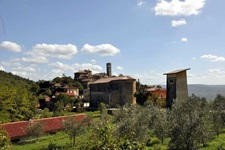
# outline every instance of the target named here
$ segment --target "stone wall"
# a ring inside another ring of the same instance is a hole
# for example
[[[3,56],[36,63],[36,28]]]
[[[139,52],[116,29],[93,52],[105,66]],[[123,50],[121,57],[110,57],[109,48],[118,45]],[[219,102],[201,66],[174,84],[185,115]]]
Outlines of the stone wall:
[[[97,107],[99,103],[103,102],[111,107],[116,107],[119,105],[123,105],[127,103],[131,104],[135,104],[136,102],[136,97],[135,99],[134,94],[136,91],[136,81],[134,80],[116,80],[114,81],[108,82],[106,83],[90,84],[90,103],[91,107]]]

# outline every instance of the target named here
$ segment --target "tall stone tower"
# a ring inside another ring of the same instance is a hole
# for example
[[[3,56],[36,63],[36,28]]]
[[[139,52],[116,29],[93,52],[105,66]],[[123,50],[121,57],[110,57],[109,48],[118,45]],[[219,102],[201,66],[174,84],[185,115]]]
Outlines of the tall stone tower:
[[[106,65],[108,78],[109,76],[110,78],[112,74],[111,69],[111,63],[107,63]]]
[[[184,69],[172,71],[173,72],[164,73],[164,75],[167,75],[167,86],[166,84],[167,90],[166,103],[166,107],[171,109],[173,104],[173,101],[176,99],[180,99],[187,98],[188,96],[188,90],[187,79],[187,75],[186,71],[191,69],[189,67],[188,69]]]

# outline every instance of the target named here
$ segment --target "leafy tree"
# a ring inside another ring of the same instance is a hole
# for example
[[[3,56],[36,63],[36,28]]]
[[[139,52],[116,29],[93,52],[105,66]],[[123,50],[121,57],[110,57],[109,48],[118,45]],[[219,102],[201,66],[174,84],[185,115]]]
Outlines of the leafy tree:
[[[85,118],[85,119],[80,122],[75,118],[73,117],[68,117],[63,123],[64,132],[67,134],[68,134],[68,135],[71,140],[72,146],[75,146],[76,141],[76,137],[84,132],[84,125],[87,125],[88,123],[88,119]]]
[[[145,105],[143,104],[147,101],[150,94],[150,92],[137,92],[133,95],[136,97],[136,102],[140,105]]]
[[[224,113],[225,107],[225,97],[224,97],[219,94],[218,94],[214,101],[212,105],[213,105],[213,110],[211,114],[212,114],[212,122],[213,126],[212,128],[214,132],[215,132],[218,137],[219,135],[225,126],[225,111]]]
[[[93,120],[91,123],[91,128],[93,140],[92,143],[92,149],[116,149],[116,140],[114,134],[115,128],[116,127],[112,124],[110,115],[107,112],[107,108],[106,104],[102,103],[100,103],[99,106],[99,108],[101,115],[99,120]]]
[[[207,114],[208,110],[202,109],[202,102],[201,102],[199,97],[192,95],[192,96],[186,99],[180,99],[176,100],[174,105],[169,113],[170,129],[170,137],[171,139],[169,143],[169,149],[174,150],[174,149],[178,150],[182,150],[184,149],[189,150],[193,150],[198,148],[199,144],[203,141],[205,137],[205,133],[209,132],[207,127],[206,129],[207,124],[206,119],[207,121]]]
[[[44,109],[41,114],[41,118],[48,118],[52,116],[52,113],[48,111],[50,110],[48,108],[44,108]]]
[[[57,77],[53,79],[53,82],[60,83],[61,82],[61,78],[59,77]]]
[[[7,73],[3,71],[0,71],[0,118],[0,122],[4,123],[5,122],[27,120],[34,116],[36,112],[35,106],[36,104],[36,95],[35,91],[32,90],[32,88],[35,84],[34,82],[23,78],[12,74],[13,73]]]
[[[164,143],[164,141],[168,136],[169,126],[170,122],[169,122],[167,113],[166,111],[156,110],[156,115],[155,120],[153,125],[154,127],[153,126],[154,133],[156,136],[157,137],[161,140],[162,143]]]
[[[56,101],[62,103],[63,105],[64,106],[65,106],[70,103],[71,99],[71,98],[64,93],[60,93],[56,98]]]
[[[150,130],[149,126],[151,126],[152,116],[151,109],[142,107],[138,105],[132,105],[130,106],[126,105],[114,113],[115,118],[114,121],[115,124],[117,128],[116,129],[117,136],[120,140],[120,138],[124,138],[130,141],[143,142],[143,143],[147,142],[148,137],[150,132]]]
[[[1,125],[0,126],[0,145],[1,149],[3,149],[9,146],[10,144],[10,139],[6,130],[5,131]]]
[[[78,88],[79,90],[79,95],[82,95],[84,91],[84,87],[82,85],[79,81],[76,81],[74,84],[74,86]]]
[[[152,95],[148,94],[150,95],[147,100],[148,102],[149,103],[155,106],[159,104],[157,104],[158,96],[157,94],[150,94]]]
[[[63,103],[62,103],[59,101],[58,101],[54,103],[53,112],[53,116],[62,116],[64,112],[64,107]]]
[[[40,121],[38,121],[36,122],[31,120],[25,130],[26,130],[28,135],[31,136],[37,137],[36,138],[36,140],[38,140],[40,136],[44,134],[43,125],[44,124]]]

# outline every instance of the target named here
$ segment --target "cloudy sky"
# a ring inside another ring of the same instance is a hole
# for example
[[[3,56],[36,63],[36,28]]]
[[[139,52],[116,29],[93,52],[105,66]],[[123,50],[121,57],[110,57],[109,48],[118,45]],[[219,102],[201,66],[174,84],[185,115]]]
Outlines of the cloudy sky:
[[[140,80],[144,84],[148,84],[152,85],[165,83],[166,79],[163,73],[185,68],[192,68],[188,72],[188,84],[225,84],[225,17],[224,0],[106,0],[82,0],[78,1],[70,0],[63,1],[57,0],[50,0],[46,1],[42,0],[35,1],[25,0],[0,0],[0,70],[4,70],[36,81],[41,80],[50,80],[63,74],[73,77],[75,72],[84,69],[91,69],[94,73],[101,72],[105,72],[105,68],[107,62],[112,62],[113,75],[128,75]]]

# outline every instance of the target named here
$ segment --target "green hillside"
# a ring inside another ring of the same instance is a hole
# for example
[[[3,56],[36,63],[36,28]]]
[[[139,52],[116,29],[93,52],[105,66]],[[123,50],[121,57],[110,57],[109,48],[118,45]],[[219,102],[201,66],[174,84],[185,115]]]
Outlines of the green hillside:
[[[37,100],[35,94],[36,89],[37,87],[35,82],[18,76],[11,73],[3,72],[5,71],[0,71],[0,119],[0,123],[9,122],[14,121],[27,120],[34,116],[36,110],[35,107]]]

